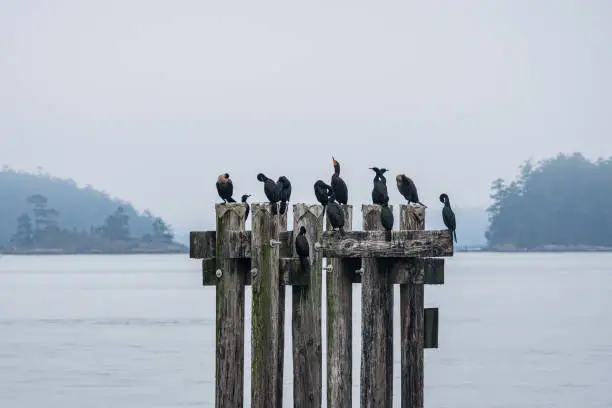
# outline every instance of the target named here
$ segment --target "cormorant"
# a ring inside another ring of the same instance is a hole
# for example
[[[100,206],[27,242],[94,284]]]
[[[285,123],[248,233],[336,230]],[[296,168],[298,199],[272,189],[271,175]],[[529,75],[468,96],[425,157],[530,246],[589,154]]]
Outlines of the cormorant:
[[[216,183],[216,187],[219,195],[224,201],[224,203],[228,202],[235,203],[235,201],[232,197],[233,191],[233,184],[229,177],[230,177],[228,173],[224,173],[219,175]]]
[[[291,184],[289,180],[284,175],[278,178],[277,184],[279,191],[279,199],[281,203],[280,206],[280,214],[284,214],[286,210],[287,204],[290,198],[291,192]]]
[[[299,257],[302,270],[307,270],[309,265],[308,261],[309,253],[309,244],[307,239],[305,235],[306,234],[306,230],[304,226],[301,226],[298,235],[295,240],[295,246],[296,252]]]
[[[390,208],[387,204],[383,204],[385,205],[381,205],[380,217],[381,223],[385,229],[385,230],[390,231],[392,230],[394,222],[394,218],[393,213]]]
[[[379,170],[377,167],[372,167],[371,170],[375,171],[376,174],[373,180],[372,200],[374,204],[384,205],[388,204],[389,199],[388,194],[386,183],[386,179],[383,174],[388,170],[384,168]]]
[[[449,198],[446,193],[442,193],[439,197],[440,201],[445,204],[444,205],[442,212],[443,221],[446,226],[451,232],[453,235],[455,243],[457,242],[456,233],[456,222],[455,215],[451,207]]]
[[[334,173],[331,179],[331,187],[338,203],[346,205],[348,201],[348,191],[347,186],[343,179],[340,176],[340,165],[338,161],[337,162],[333,156],[332,157],[334,169]]]
[[[245,222],[248,218],[250,208],[249,204],[247,202],[248,197],[251,195],[245,194],[241,196],[241,202],[246,204],[245,218]]]
[[[344,214],[339,204],[333,200],[333,196],[327,204],[326,209],[327,213],[327,217],[333,230],[338,229],[343,236],[345,233],[343,228],[344,224]]]
[[[334,196],[332,188],[321,180],[317,180],[314,185],[315,196],[319,202],[323,205],[324,209],[330,200],[330,197],[333,201]]]
[[[417,203],[426,208],[428,207],[420,202],[419,199],[417,189],[415,183],[408,177],[403,174],[396,175],[397,188],[404,198],[410,203]]]
[[[277,214],[277,203],[280,199],[280,192],[277,184],[271,179],[267,177],[262,173],[257,174],[257,180],[264,183],[264,192],[269,201],[272,205],[272,214],[275,215]]]

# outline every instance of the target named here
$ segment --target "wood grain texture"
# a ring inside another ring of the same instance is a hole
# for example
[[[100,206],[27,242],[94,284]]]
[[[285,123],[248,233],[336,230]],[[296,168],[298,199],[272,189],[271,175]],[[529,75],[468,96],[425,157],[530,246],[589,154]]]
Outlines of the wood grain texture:
[[[409,283],[400,285],[401,357],[401,408],[423,408],[424,398],[424,284]],[[424,208],[407,205],[400,205],[400,230],[407,230],[423,229],[425,224]],[[417,260],[408,260],[408,264],[413,261],[416,265]]]
[[[251,259],[251,265],[257,272],[252,278],[252,335],[251,344],[252,348],[251,403],[252,407],[260,407],[281,408],[280,393],[278,389],[282,375],[282,370],[279,371],[280,349],[281,351],[279,326],[280,320],[280,310],[279,291],[280,287],[279,270],[279,245],[270,245],[270,240],[279,240],[279,216],[272,216],[270,203],[252,203],[251,207],[253,232],[251,246],[253,255]]]
[[[301,272],[309,278],[310,286],[292,286],[292,317],[293,361],[293,390],[294,406],[302,408],[320,408],[322,401],[322,330],[321,326],[322,288],[322,258],[319,252],[314,252],[314,244],[318,239],[323,230],[323,207],[319,205],[294,204],[293,209],[293,231],[299,231],[301,226],[305,226],[310,252],[310,269]],[[293,245],[294,256],[298,256]]]
[[[278,331],[278,360],[277,369],[278,373],[277,378],[277,391],[276,400],[279,407],[282,407],[283,393],[283,385],[285,346],[285,336],[284,329],[285,331],[286,295],[286,289],[282,282],[279,282],[279,300]],[[287,229],[288,215],[288,209],[283,215],[277,215],[279,222],[279,242],[280,240],[280,233],[286,233]],[[281,241],[278,245],[280,257],[280,252],[283,247]],[[280,261],[278,272],[280,280]]]
[[[332,266],[332,270],[326,271],[327,319],[327,406],[337,408],[352,408],[352,283],[356,276],[361,277],[354,271],[362,266],[359,259],[327,258],[327,264]],[[344,231],[352,231],[352,205],[341,205],[345,220]],[[328,220],[326,226],[327,231],[333,230]],[[359,261],[359,266],[355,267],[355,261]]]
[[[216,407],[242,407],[244,398],[244,387],[243,383],[244,369],[244,286],[246,271],[244,264],[235,259],[220,256],[217,260],[216,265],[222,275],[216,279],[216,380],[215,395]],[[234,230],[243,230],[245,222],[244,216],[245,212],[245,204],[219,204],[215,206],[216,212],[218,237],[223,237],[225,231]],[[221,246],[223,242],[216,242],[217,247]]]
[[[292,286],[306,286],[310,285],[310,280],[308,276],[304,276],[300,268],[299,258],[279,258],[279,277],[281,285]],[[218,279],[216,276],[216,258],[203,260],[203,265],[202,269],[203,275],[203,286],[211,286],[216,285]],[[238,262],[243,263],[245,269],[247,269],[245,285],[250,287],[252,274],[250,272],[251,268],[250,259],[238,259]]]
[[[453,255],[453,245],[450,232],[446,230],[428,230],[424,231],[411,230],[407,231],[360,231],[346,232],[343,236],[337,231],[327,231],[323,233],[319,242],[319,249],[324,257],[396,258],[409,257],[437,257]]]
[[[393,263],[389,278],[392,284],[444,284],[444,258],[400,258]]]
[[[360,407],[365,408],[392,408],[393,381],[393,288],[388,279],[389,273],[394,260],[368,257],[362,259],[362,282],[361,286],[362,300],[362,323],[361,372]],[[363,229],[366,231],[383,228],[380,222],[380,205],[362,205],[363,219]],[[389,235],[392,232],[383,231]]]
[[[195,259],[207,259],[216,257],[216,231],[192,231],[190,234],[190,258]],[[251,251],[252,231],[231,231],[226,234],[230,235],[229,240],[238,243],[227,247],[225,251],[230,251],[229,256],[233,258],[250,258]],[[281,243],[280,248],[280,257],[292,257],[293,250],[292,245],[293,235],[292,231],[280,231],[279,238]]]
[[[438,325],[439,317],[438,319],[439,312],[438,308],[424,308],[424,348],[438,348]]]

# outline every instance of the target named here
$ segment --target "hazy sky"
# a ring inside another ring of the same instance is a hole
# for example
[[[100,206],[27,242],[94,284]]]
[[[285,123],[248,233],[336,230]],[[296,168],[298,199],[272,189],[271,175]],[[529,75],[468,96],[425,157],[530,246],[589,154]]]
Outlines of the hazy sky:
[[[612,23],[612,1],[424,1],[370,2],[364,6],[355,1],[295,2],[159,1],[1,0],[0,15],[0,162],[28,171],[40,166],[53,175],[73,178],[81,185],[90,184],[163,216],[179,229],[199,226],[212,215],[217,196],[214,183],[219,172],[230,172],[238,198],[243,191],[254,194],[256,201],[264,201],[263,186],[255,180],[258,171],[274,178],[285,174],[293,182],[293,202],[315,202],[312,186],[319,177],[328,182],[332,171],[331,154],[340,161],[352,204],[371,201],[371,165],[389,169],[391,203],[401,201],[392,178],[401,171],[415,179],[423,202],[437,208],[439,192],[448,192],[455,207],[487,205],[490,181],[498,176],[512,178],[523,159],[539,159],[561,152],[581,151],[590,158],[612,155]]]

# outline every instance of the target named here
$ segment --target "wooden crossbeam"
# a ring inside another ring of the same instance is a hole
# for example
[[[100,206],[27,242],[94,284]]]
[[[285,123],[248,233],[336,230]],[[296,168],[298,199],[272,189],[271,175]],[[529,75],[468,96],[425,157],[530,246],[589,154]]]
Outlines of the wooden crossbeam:
[[[190,259],[208,259],[216,257],[216,231],[190,231]],[[251,231],[230,231],[227,235],[228,239],[223,242],[232,242],[224,248],[220,249],[231,258],[250,258],[251,254],[251,239],[252,235]],[[280,257],[293,257],[293,231],[282,231],[279,233],[280,249]]]
[[[400,258],[407,257],[440,257],[452,256],[454,250],[452,238],[448,230],[407,230],[405,231],[361,231],[347,232],[343,235],[336,231],[327,231],[323,233],[321,239],[315,249],[322,251],[323,257],[349,257],[353,258],[372,257]],[[207,259],[216,257],[216,231],[191,231],[190,236],[190,259]],[[251,231],[229,231],[223,246],[220,250],[229,258],[251,258]],[[279,233],[280,256],[287,258],[292,257],[293,247],[293,231]]]
[[[308,286],[310,281],[309,271],[302,271],[300,265],[299,258],[279,258],[280,278],[281,285],[290,286]],[[218,280],[217,273],[216,258],[203,259],[202,269],[204,286],[214,286]],[[245,267],[244,269],[249,271],[246,275],[246,285],[251,285],[251,280],[253,275],[253,271],[250,266],[250,259],[240,259],[240,262],[244,262]]]
[[[390,272],[389,280],[393,284],[425,284],[436,285],[444,283],[444,258],[417,258],[415,259],[399,259],[394,262]],[[279,260],[280,276],[281,284],[288,286],[308,286],[310,280],[308,273],[304,273],[300,268],[299,258],[288,258],[286,257]],[[203,271],[203,286],[215,286],[218,279],[216,275],[217,270],[215,258],[203,259],[202,273]],[[361,259],[357,258],[345,258],[344,260],[353,272],[353,283],[361,283]],[[251,270],[250,265],[250,259],[243,258],[239,260],[245,264],[244,270]],[[246,285],[251,285],[251,272],[246,275]],[[339,273],[339,271],[332,270],[327,273]]]
[[[451,235],[448,230],[406,230],[404,231],[357,231],[347,232],[343,235],[337,231],[327,231],[322,234],[319,244],[315,249],[322,251],[323,257],[345,257],[378,258],[430,257],[453,256],[453,243]]]

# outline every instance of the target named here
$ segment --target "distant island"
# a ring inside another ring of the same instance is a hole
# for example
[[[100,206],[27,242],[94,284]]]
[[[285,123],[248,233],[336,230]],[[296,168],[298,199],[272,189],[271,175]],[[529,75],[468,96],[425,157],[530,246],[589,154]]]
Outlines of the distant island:
[[[40,254],[115,254],[160,253],[188,253],[188,247],[175,241],[171,228],[162,218],[153,216],[149,211],[138,213],[130,203],[112,198],[106,193],[96,190],[89,186],[80,189],[73,180],[56,178],[43,173],[35,174],[16,171],[5,166],[0,173],[0,253],[25,255]]]
[[[580,152],[569,155],[560,154],[533,165],[531,161],[524,162],[516,179],[508,183],[499,178],[493,181],[491,187],[493,204],[486,210],[489,214],[489,226],[485,234],[488,244],[485,250],[510,252],[539,251],[612,251],[612,158],[601,158],[594,162],[587,160]]]

